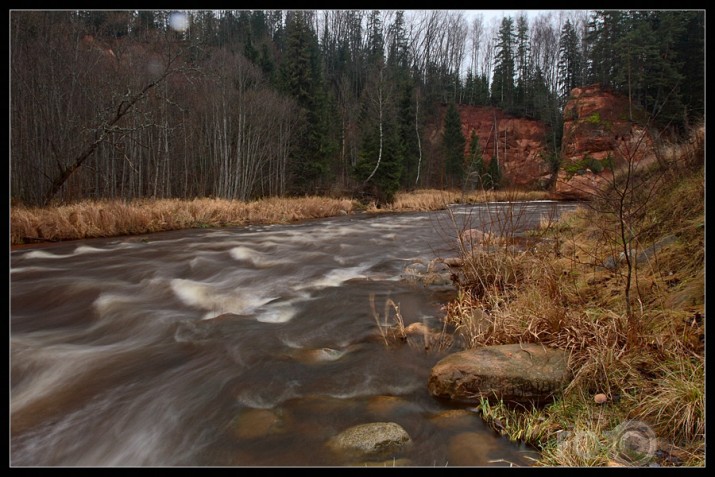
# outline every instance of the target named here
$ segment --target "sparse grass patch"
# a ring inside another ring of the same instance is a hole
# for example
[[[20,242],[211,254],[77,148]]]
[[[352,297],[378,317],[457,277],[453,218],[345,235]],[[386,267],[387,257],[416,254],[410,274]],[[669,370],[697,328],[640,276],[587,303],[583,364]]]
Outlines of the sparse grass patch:
[[[699,356],[688,357],[678,353],[659,363],[655,370],[658,374],[654,381],[652,392],[645,396],[637,405],[635,413],[636,417],[648,421],[660,435],[666,437],[676,444],[686,446],[690,445],[695,441],[703,441],[705,432],[704,360]]]

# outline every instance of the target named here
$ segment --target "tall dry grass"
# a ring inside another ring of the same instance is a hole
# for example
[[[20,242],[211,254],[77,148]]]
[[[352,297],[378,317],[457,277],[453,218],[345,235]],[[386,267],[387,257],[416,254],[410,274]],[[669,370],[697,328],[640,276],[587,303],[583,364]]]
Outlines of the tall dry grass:
[[[493,191],[466,195],[456,192],[432,190],[420,190],[413,192],[397,194],[395,203],[379,210],[374,205],[362,206],[352,199],[313,196],[293,198],[272,197],[248,202],[208,198],[198,198],[193,200],[163,199],[156,200],[144,199],[130,201],[112,200],[86,201],[46,208],[27,207],[20,204],[13,204],[10,211],[10,233],[11,245],[44,241],[54,241],[141,234],[180,229],[231,226],[253,224],[281,224],[353,213],[357,210],[372,212],[427,211],[443,209],[450,203],[469,201],[479,202],[519,196],[522,200],[533,200],[546,197],[544,192]]]
[[[505,189],[507,190],[476,190],[465,192],[454,190],[425,189],[409,192],[397,192],[393,204],[382,205],[379,209],[373,204],[367,205],[367,211],[374,213],[385,212],[418,211],[426,211],[441,210],[452,204],[461,204],[495,202],[541,200],[549,198],[550,194],[545,191],[528,191]]]
[[[11,245],[43,240],[53,241],[140,234],[171,230],[253,224],[286,223],[352,213],[354,206],[353,200],[319,197],[271,198],[249,202],[205,198],[186,201],[175,199],[120,201],[86,201],[50,208],[30,208],[19,205],[11,208],[10,218],[11,230]]]

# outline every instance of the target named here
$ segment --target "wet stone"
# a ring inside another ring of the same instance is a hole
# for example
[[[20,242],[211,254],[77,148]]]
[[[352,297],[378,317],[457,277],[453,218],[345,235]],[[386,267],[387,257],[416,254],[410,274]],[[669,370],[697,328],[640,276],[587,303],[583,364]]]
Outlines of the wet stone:
[[[329,440],[327,444],[334,452],[356,455],[369,456],[394,454],[412,445],[412,441],[408,433],[399,425],[393,422],[374,422],[353,426],[343,431]]]
[[[240,439],[254,439],[280,433],[285,430],[285,424],[282,414],[275,411],[263,409],[248,409],[241,412],[234,420],[232,424],[232,429],[234,436]]]

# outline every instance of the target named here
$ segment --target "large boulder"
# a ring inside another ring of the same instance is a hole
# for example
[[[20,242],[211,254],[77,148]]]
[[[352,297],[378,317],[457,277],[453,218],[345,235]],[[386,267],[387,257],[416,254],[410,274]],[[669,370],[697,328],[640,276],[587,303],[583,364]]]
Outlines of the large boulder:
[[[393,422],[374,422],[354,426],[347,429],[330,439],[327,444],[335,452],[356,456],[384,456],[395,453],[411,445],[412,441],[408,433],[399,425]]]
[[[569,380],[568,357],[566,351],[548,348],[538,344],[512,344],[486,347],[454,353],[442,359],[432,369],[428,384],[429,391],[433,396],[462,402],[479,403],[481,398],[501,400],[508,402],[525,403],[529,402],[540,403],[546,402],[563,389]]]

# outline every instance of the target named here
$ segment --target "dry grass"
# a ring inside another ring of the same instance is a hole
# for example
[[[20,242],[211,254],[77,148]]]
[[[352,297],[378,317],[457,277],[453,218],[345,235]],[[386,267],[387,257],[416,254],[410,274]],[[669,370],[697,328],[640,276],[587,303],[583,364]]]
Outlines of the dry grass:
[[[689,443],[695,441],[704,441],[705,427],[704,362],[702,357],[689,357],[681,355],[674,355],[671,359],[661,362],[656,369],[658,376],[654,381],[653,392],[639,402],[635,413],[638,418],[654,423],[657,433],[677,443]]]
[[[371,294],[369,298],[372,314],[384,343],[387,348],[392,343],[396,341],[407,342],[407,334],[403,318],[400,311],[398,304],[391,299],[386,300],[384,306],[384,311],[382,321],[379,313],[376,308],[374,294]]]
[[[453,325],[467,347],[535,341],[570,351],[571,383],[557,402],[540,411],[512,409],[482,403],[486,421],[497,422],[504,435],[525,440],[543,448],[542,465],[606,466],[614,455],[608,444],[608,432],[631,419],[643,421],[660,438],[682,450],[688,457],[677,464],[704,466],[704,148],[690,141],[683,149],[670,149],[677,166],[674,177],[663,181],[663,174],[647,173],[662,180],[658,195],[650,198],[641,220],[634,258],[649,248],[651,252],[635,265],[632,293],[635,306],[629,316],[624,299],[625,265],[620,259],[618,245],[612,242],[616,225],[608,215],[584,208],[563,217],[558,223],[545,222],[543,240],[537,246],[523,250],[508,247],[509,239],[499,246],[463,247],[462,289],[458,299],[446,306],[446,321]],[[607,417],[604,423],[603,408],[592,401],[595,393],[607,394]],[[570,432],[573,439],[564,442],[561,432]],[[586,453],[584,446],[597,450]]]
[[[549,193],[544,191],[496,190],[478,190],[466,192],[451,190],[426,189],[410,192],[398,192],[393,203],[388,205],[384,205],[379,209],[373,204],[368,205],[367,211],[372,213],[387,212],[422,211],[442,210],[451,204],[460,204],[494,202],[541,200],[549,198]]]
[[[394,204],[378,210],[374,205],[362,206],[352,199],[313,196],[292,198],[280,198],[276,197],[247,202],[205,198],[191,200],[165,199],[154,200],[144,199],[129,201],[114,200],[86,201],[46,208],[27,207],[14,203],[10,211],[10,233],[11,245],[44,241],[56,241],[141,234],[180,229],[232,226],[252,224],[279,224],[349,214],[361,209],[371,212],[428,211],[443,209],[449,204],[457,202],[479,202],[491,200],[505,200],[510,197],[518,197],[522,200],[545,198],[545,192],[494,191],[466,195],[456,192],[432,190],[421,190],[407,193],[399,193]]]
[[[336,199],[321,197],[305,197],[301,198],[272,198],[249,202],[232,201],[208,198],[185,201],[175,199],[123,201],[87,201],[50,208],[31,208],[15,205],[11,210],[11,245],[41,240],[54,241],[139,234],[182,229],[229,226],[251,224],[286,223],[351,213],[355,207],[351,199]]]

